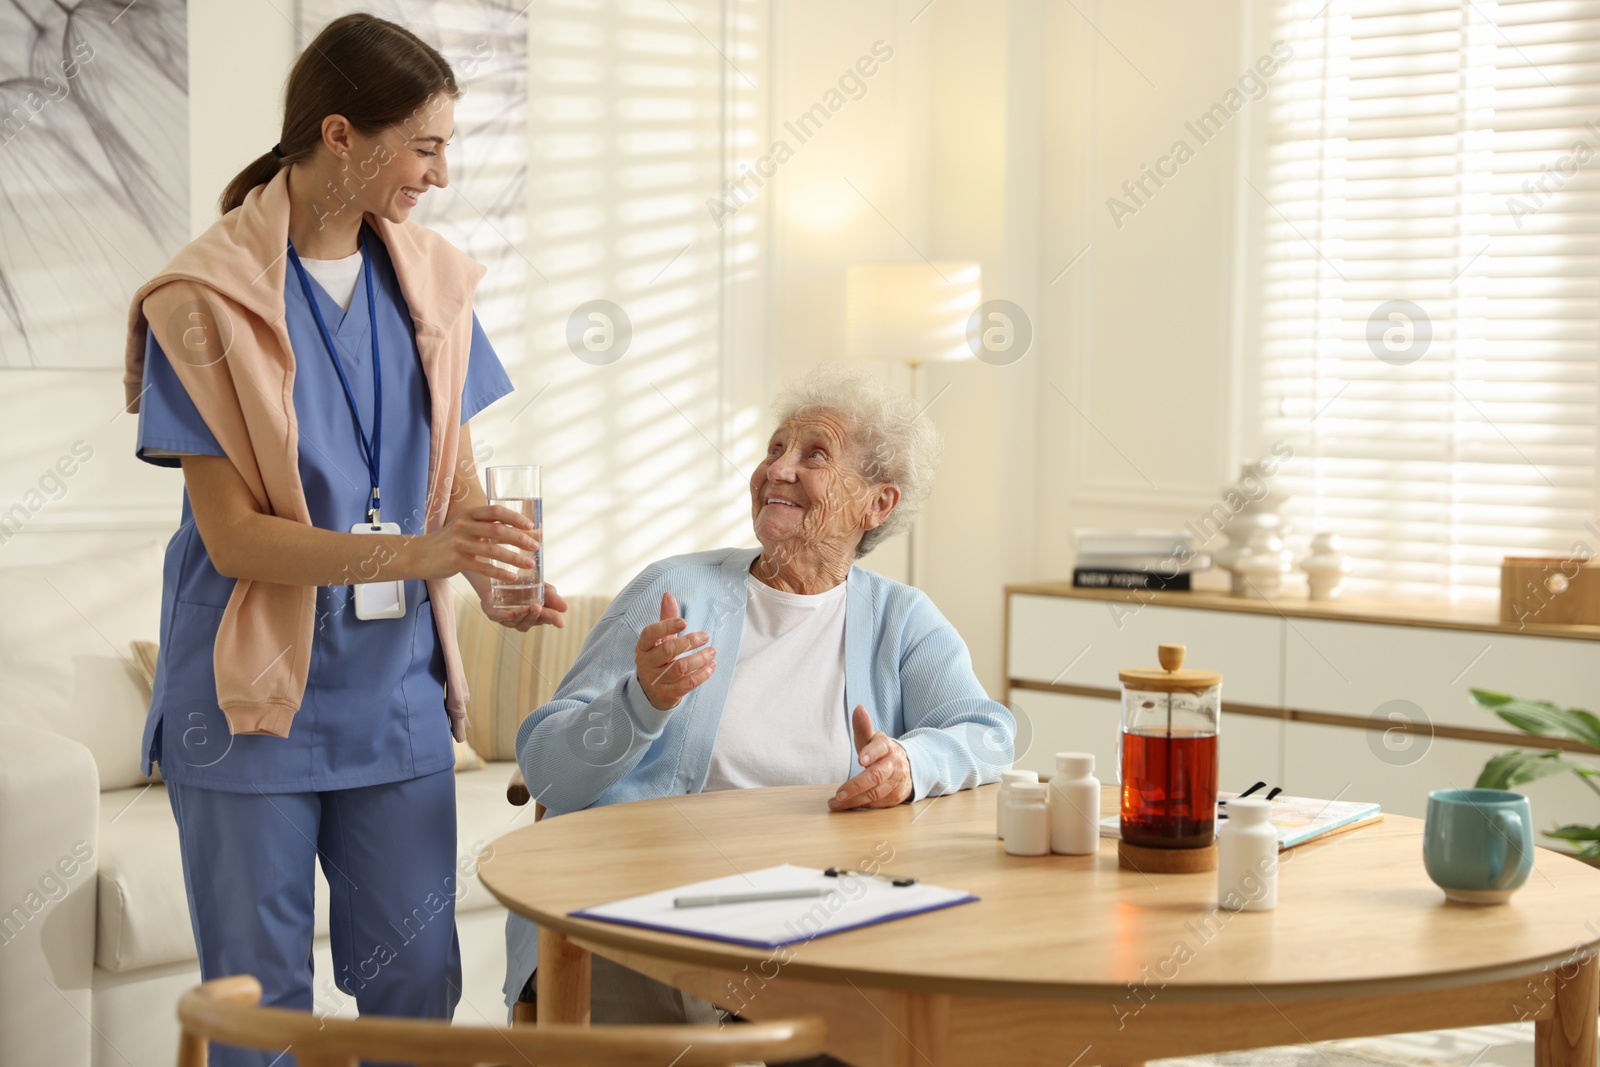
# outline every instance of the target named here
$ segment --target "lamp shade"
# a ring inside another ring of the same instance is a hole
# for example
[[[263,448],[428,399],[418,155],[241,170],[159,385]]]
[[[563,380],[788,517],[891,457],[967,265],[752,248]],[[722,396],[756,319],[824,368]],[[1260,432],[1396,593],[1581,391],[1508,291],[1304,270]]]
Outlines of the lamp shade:
[[[847,271],[847,357],[853,360],[883,360],[910,363],[963,359],[971,355],[966,338],[967,320],[981,302],[981,266],[973,262],[888,262],[852,264]]]

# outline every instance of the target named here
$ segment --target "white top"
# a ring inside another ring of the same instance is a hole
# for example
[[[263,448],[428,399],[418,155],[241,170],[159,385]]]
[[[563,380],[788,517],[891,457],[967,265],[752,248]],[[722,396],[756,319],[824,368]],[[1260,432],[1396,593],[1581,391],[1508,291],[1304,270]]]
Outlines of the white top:
[[[338,259],[326,260],[301,258],[301,262],[307,271],[344,310],[348,311],[361,270],[363,257],[360,248],[351,256]]]
[[[751,575],[747,577],[748,601],[737,660],[716,738],[704,791],[789,785],[842,784],[858,767],[855,760],[849,708],[845,707],[844,649],[847,583],[820,594],[804,595],[775,590]]]

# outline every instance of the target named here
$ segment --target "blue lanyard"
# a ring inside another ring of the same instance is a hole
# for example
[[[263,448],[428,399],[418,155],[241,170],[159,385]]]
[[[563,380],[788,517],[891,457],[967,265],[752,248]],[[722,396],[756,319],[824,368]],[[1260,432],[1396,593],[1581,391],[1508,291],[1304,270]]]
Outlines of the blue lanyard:
[[[380,456],[383,409],[381,383],[381,365],[372,280],[371,258],[363,228],[358,235],[363,255],[363,272],[368,300],[374,388],[374,426],[370,444],[363,428],[355,397],[313,293],[307,274],[291,242],[288,248],[288,254],[299,278],[301,286],[342,386],[354,421],[358,439],[370,476],[369,519],[374,525],[380,521]]]

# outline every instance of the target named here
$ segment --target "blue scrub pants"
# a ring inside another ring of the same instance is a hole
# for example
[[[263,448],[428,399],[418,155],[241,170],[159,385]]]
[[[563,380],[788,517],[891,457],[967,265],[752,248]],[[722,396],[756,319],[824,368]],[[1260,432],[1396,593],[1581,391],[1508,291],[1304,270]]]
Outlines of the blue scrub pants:
[[[330,937],[335,974],[321,984],[354,998],[359,1014],[450,1019],[460,997],[461,965],[454,910],[456,882],[456,812],[454,771],[449,769],[411,780],[367,787],[304,793],[239,793],[167,783],[167,791],[179,830],[190,914],[204,980],[243,973],[255,976],[263,987],[262,1005],[310,1011],[314,1005],[312,965],[314,865],[319,859],[330,887]],[[294,1056],[213,1045],[210,1062],[215,1067],[290,1067]]]

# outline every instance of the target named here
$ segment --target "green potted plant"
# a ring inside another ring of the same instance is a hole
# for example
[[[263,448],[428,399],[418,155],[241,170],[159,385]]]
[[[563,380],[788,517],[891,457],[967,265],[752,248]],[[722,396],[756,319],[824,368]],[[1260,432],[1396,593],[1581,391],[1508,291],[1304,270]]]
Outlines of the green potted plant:
[[[1479,689],[1471,689],[1472,700],[1522,732],[1534,736],[1566,739],[1581,744],[1587,752],[1600,755],[1600,719],[1590,711],[1578,708],[1562,709],[1547,701],[1525,701],[1505,694]],[[1600,770],[1573,760],[1568,752],[1556,749],[1518,750],[1497,754],[1486,763],[1476,783],[1477,787],[1509,790],[1525,783],[1569,771],[1600,796]],[[1545,832],[1548,837],[1567,843],[1581,860],[1600,860],[1600,825],[1569,824]]]

